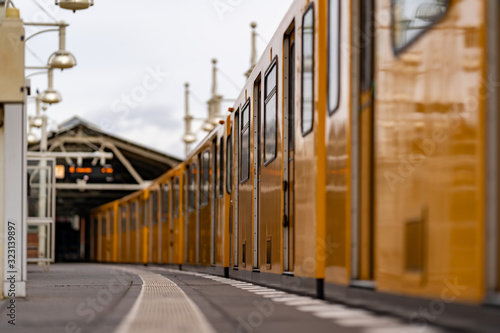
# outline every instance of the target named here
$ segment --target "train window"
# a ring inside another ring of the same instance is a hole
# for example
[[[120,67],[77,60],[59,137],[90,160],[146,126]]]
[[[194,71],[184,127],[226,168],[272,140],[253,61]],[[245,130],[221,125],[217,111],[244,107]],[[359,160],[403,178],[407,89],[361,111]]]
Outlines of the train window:
[[[170,204],[169,206],[170,201],[169,200],[170,188],[168,184],[165,184],[163,188],[162,201],[162,222],[164,223],[168,221],[169,217],[169,212]]]
[[[241,183],[243,183],[249,179],[250,159],[250,123],[249,119],[250,107],[250,103],[248,100],[242,111],[241,116],[242,121],[241,128]]]
[[[106,230],[107,218],[106,214],[103,215],[102,226],[102,235],[106,235]]]
[[[314,102],[314,7],[311,5],[304,15],[303,18],[302,41],[302,116],[302,135],[304,136],[311,132],[313,128]]]
[[[189,170],[189,192],[188,197],[189,195],[188,202],[189,200],[188,207],[188,211],[194,211],[196,208],[196,181],[197,167],[195,162],[193,162],[190,167]]]
[[[361,10],[361,39],[359,47],[361,48],[361,83],[362,91],[365,92],[371,88],[373,77],[374,38],[375,38],[374,33],[374,0],[364,0]]]
[[[178,218],[179,217],[179,213],[180,193],[180,180],[178,175],[175,179],[174,184],[174,218]]]
[[[122,233],[126,232],[126,219],[127,217],[126,206],[123,206],[121,209],[121,231]]]
[[[275,60],[267,71],[265,78],[265,89],[266,93],[264,115],[264,165],[267,165],[275,159],[277,148],[277,61]]]
[[[158,195],[157,191],[154,191],[152,194],[151,198],[152,202],[152,223],[153,225],[157,225],[158,223]]]
[[[130,227],[133,232],[136,228],[136,204],[137,203],[133,202],[130,207]]]
[[[426,31],[443,17],[449,7],[450,0],[392,0],[392,23],[393,45],[395,54],[398,54],[420,37]]]
[[[224,139],[223,136],[220,140],[219,153],[219,196],[222,197],[224,192]]]
[[[227,137],[226,150],[226,190],[229,195],[232,191],[233,173],[232,145],[232,134],[231,134]]]
[[[332,115],[337,109],[339,104],[340,88],[340,14],[340,5],[338,0],[329,0],[329,48],[328,73],[329,77],[328,82],[328,104],[329,114]]]
[[[209,201],[209,196],[210,174],[210,149],[208,149],[201,155],[201,165],[200,170],[201,174],[200,191],[200,205],[203,206],[207,205]]]
[[[114,212],[112,209],[110,212],[110,234],[114,234]]]
[[[144,227],[144,226],[146,223],[146,221],[145,221],[147,213],[145,211],[145,204],[144,200],[141,199],[139,203],[139,220],[140,228]],[[146,206],[147,208],[147,205]]]

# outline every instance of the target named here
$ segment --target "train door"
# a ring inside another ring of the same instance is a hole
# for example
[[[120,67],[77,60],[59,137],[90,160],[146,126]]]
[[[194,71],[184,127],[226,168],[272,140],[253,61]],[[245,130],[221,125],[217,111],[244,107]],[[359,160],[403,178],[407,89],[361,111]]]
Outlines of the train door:
[[[261,100],[261,81],[260,77],[254,82],[254,94],[253,92],[254,100],[254,154],[254,179],[253,190],[254,194],[253,199],[254,200],[253,205],[254,209],[253,213],[254,217],[253,222],[253,268],[257,270],[260,268],[259,263],[259,243],[260,235],[260,195],[261,185],[260,187],[261,179],[261,132],[262,125]]]
[[[239,233],[239,194],[239,178],[240,180],[239,171],[239,120],[239,109],[235,114],[234,129],[233,133],[234,147],[234,182],[233,210],[234,216],[233,220],[234,222],[233,226],[234,238],[234,267],[238,269],[238,262],[239,264],[238,255],[239,243],[238,239]]]
[[[212,199],[210,203],[211,207],[211,250],[210,248],[211,256],[211,265],[215,265],[216,249],[216,233],[217,209],[217,196],[218,198],[217,191],[217,157],[218,157],[217,150],[217,135],[212,142],[212,170],[211,174],[212,186]]]
[[[233,236],[234,231],[233,224],[234,219],[233,210],[234,210],[233,189],[232,187],[233,183],[232,177],[233,173],[233,150],[232,131],[231,127],[228,137],[227,135],[226,148],[226,192],[229,197],[228,217],[229,225],[229,267],[233,266]]]
[[[138,254],[139,252],[138,247],[139,241],[137,223],[137,209],[135,200],[129,204],[130,210],[129,209],[130,237],[130,251],[129,258],[128,262],[133,263],[138,263]]]
[[[357,69],[359,74],[352,82],[353,100],[352,117],[353,121],[352,142],[353,165],[352,180],[353,187],[352,196],[353,207],[352,226],[352,251],[351,275],[352,283],[365,285],[371,288],[374,277],[374,216],[373,212],[374,146],[373,69],[373,53],[374,39],[373,30],[374,14],[373,0],[362,0],[357,3],[360,7],[361,16],[358,23],[354,19],[352,24],[358,27],[353,29],[356,33],[353,37],[361,52],[354,56],[353,62]]]
[[[283,223],[283,272],[294,272],[294,187],[295,163],[294,154],[295,132],[295,109],[294,105],[295,101],[295,39],[294,26],[292,25],[285,36],[284,45],[285,52],[284,57],[284,140],[283,189],[284,200]]]

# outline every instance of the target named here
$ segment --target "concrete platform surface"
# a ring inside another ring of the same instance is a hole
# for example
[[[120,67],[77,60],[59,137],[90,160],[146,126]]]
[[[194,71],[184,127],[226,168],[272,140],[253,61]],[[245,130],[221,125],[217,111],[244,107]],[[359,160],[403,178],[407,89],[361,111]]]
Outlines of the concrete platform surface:
[[[57,264],[51,266],[50,272],[44,272],[37,266],[29,266],[28,283],[28,298],[15,300],[15,325],[12,325],[12,309],[8,309],[11,300],[0,300],[0,332],[72,333],[99,332],[123,333],[174,332],[268,333],[275,332],[384,333],[445,333],[452,332],[438,327],[411,325],[409,321],[377,314],[364,310],[344,306],[230,279],[197,273],[180,271],[162,267],[79,264]]]

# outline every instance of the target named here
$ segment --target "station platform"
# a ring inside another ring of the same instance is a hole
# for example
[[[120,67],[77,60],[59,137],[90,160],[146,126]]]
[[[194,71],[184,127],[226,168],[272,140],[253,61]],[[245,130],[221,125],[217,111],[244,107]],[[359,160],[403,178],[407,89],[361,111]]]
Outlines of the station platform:
[[[29,266],[28,297],[24,299],[16,299],[14,312],[8,308],[11,304],[9,299],[0,301],[0,332],[72,333],[99,332],[132,333],[162,332],[253,333],[289,332],[367,333],[447,333],[453,331],[431,326],[410,325],[410,321],[345,306],[221,277],[160,267],[84,264],[57,264],[51,266],[50,272],[43,272],[39,266]]]

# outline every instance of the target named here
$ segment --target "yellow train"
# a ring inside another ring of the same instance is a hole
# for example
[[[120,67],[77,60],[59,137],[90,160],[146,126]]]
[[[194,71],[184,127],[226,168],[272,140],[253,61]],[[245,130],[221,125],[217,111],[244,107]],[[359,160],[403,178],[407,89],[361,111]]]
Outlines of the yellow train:
[[[195,269],[349,302],[361,299],[368,305],[393,304],[403,308],[409,303],[428,305],[431,298],[451,308],[464,306],[471,315],[485,304],[500,305],[500,249],[498,161],[499,3],[493,0],[295,0],[251,74],[227,118],[194,149],[179,166],[156,181],[151,187],[93,211],[92,256],[96,261],[182,265],[182,269]]]

